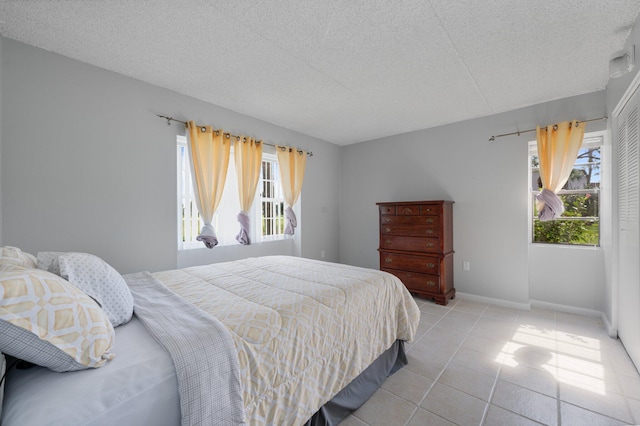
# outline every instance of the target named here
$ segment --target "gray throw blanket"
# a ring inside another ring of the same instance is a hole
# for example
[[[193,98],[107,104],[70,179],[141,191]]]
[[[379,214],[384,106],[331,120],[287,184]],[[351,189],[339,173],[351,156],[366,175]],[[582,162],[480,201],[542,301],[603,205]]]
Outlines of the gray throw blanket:
[[[182,421],[182,426],[211,425],[244,425],[244,408],[237,351],[228,330],[216,319],[177,295],[167,288],[147,272],[124,275],[134,297],[134,311],[151,335],[165,348],[172,358],[177,375]]]

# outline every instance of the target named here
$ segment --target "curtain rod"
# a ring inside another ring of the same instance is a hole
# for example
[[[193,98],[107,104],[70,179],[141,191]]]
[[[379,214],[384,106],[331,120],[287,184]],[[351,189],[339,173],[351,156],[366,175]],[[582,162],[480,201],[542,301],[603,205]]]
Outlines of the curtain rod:
[[[496,135],[489,138],[489,141],[495,141],[496,138],[514,135],[518,135],[518,136],[524,133],[534,132],[537,130],[535,129],[528,129],[530,130],[519,131],[503,134]],[[607,120],[608,117],[604,116],[603,117],[590,119],[581,121],[577,120],[580,123],[585,123],[595,121],[603,120]]]
[[[186,126],[187,122],[170,117],[158,114],[155,114],[159,117],[167,120],[167,124],[170,125],[172,120],[183,124]],[[227,136],[232,138],[236,138],[239,141],[241,137],[245,137],[244,136],[240,136],[227,132],[223,133]],[[265,145],[276,147],[276,145],[272,144],[266,143],[260,140],[259,142]],[[308,150],[307,154],[310,158],[311,157],[313,156],[313,152],[309,151]],[[299,153],[305,152],[299,149],[298,150]],[[283,150],[285,150],[285,147],[279,147]],[[205,126],[196,125],[199,127],[203,127]]]

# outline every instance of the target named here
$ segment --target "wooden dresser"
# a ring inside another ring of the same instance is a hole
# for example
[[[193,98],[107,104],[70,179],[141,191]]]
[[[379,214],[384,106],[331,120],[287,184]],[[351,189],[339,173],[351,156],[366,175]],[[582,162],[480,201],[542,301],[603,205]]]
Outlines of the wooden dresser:
[[[380,227],[380,242],[378,250],[380,254],[380,269],[395,275],[402,281],[410,292],[426,298],[433,298],[438,304],[446,305],[449,299],[455,298],[455,290],[453,282],[453,201],[440,201],[390,202],[376,203],[379,207]]]

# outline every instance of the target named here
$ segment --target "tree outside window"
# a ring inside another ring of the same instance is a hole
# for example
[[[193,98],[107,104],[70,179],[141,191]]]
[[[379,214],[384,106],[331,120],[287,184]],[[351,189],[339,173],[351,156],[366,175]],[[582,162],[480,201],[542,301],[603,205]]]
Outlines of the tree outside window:
[[[532,231],[532,242],[537,243],[570,245],[599,246],[600,242],[600,211],[601,155],[602,137],[590,138],[585,136],[582,147],[579,152],[573,169],[567,182],[557,195],[564,201],[565,210],[561,217],[550,221],[540,221],[537,217],[537,202],[535,197],[542,189],[542,183],[540,177],[536,143],[532,142],[530,146],[531,205]]]

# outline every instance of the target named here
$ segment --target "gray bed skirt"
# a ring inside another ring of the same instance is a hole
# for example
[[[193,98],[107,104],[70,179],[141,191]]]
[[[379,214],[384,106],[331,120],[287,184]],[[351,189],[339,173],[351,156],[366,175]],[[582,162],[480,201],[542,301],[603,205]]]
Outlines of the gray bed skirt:
[[[306,422],[303,426],[333,426],[338,424],[353,411],[357,409],[369,399],[383,383],[386,378],[407,364],[407,360],[404,348],[404,341],[396,340],[394,344],[381,355],[366,369],[328,402]]]

